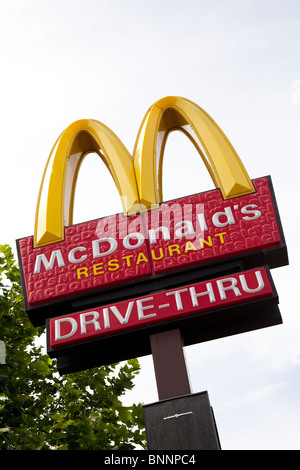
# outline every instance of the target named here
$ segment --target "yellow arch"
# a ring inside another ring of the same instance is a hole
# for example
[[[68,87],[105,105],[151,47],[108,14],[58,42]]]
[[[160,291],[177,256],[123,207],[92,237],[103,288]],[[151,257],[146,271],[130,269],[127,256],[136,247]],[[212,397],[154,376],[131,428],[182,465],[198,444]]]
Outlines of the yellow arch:
[[[132,157],[117,136],[104,124],[94,120],[80,120],[73,123],[60,135],[51,152],[46,165],[42,180],[37,204],[34,233],[34,247],[47,245],[64,239],[64,227],[72,224],[73,209],[76,181],[79,169],[85,155],[90,152],[97,152],[109,170],[118,189],[122,202],[124,213],[128,215],[138,212],[140,204],[148,210],[162,203],[162,164],[165,145],[169,133],[174,130],[181,130],[191,139],[205,163],[216,187],[220,188],[225,199],[254,192],[252,183],[239,157],[222,131],[206,112],[190,100],[178,97],[167,97],[158,101],[148,110],[139,129]]]
[[[174,130],[181,130],[190,138],[204,161],[216,187],[220,189],[224,198],[227,199],[254,192],[254,187],[238,155],[225,135],[219,127],[207,113],[192,101],[179,97],[170,96],[157,101],[147,112],[143,120],[138,133],[133,153],[136,178],[141,203],[149,209],[159,205],[162,201],[162,164],[165,145],[169,133]]]
[[[36,212],[34,236],[34,246],[41,246],[60,241],[64,239],[64,227],[72,224],[74,196],[77,176],[82,160],[88,152],[97,152],[108,168],[118,189],[122,201],[124,213],[130,214],[130,209],[140,202],[139,200],[132,157],[117,136],[106,125],[94,120],[80,120],[73,123],[60,135],[53,148],[48,159],[43,176],[39,193]]]

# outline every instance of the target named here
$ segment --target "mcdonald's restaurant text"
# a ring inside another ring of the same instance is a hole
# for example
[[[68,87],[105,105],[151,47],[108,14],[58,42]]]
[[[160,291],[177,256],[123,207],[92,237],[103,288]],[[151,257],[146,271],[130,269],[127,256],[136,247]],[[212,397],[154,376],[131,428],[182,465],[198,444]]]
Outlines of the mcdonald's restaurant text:
[[[113,286],[138,279],[169,272],[174,270],[217,261],[230,257],[260,250],[268,250],[281,245],[281,235],[267,177],[252,181],[257,192],[228,201],[224,200],[219,190],[214,190],[163,203],[159,208],[149,212],[126,217],[121,214],[66,227],[64,240],[34,249],[32,236],[19,240],[19,249],[23,267],[23,276],[29,307],[67,296],[80,294],[101,288]]]

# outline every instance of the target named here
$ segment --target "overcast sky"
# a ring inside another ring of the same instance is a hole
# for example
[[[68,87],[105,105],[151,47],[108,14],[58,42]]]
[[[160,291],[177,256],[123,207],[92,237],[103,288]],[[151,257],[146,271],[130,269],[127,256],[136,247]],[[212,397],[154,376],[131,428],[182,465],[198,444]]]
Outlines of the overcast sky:
[[[38,191],[45,163],[55,140],[66,127],[77,119],[90,118],[102,121],[116,133],[131,153],[140,123],[147,109],[157,100],[167,95],[178,95],[190,99],[206,110],[221,127],[239,154],[251,178],[271,175],[289,252],[290,265],[271,271],[279,294],[283,325],[188,347],[185,351],[193,392],[208,391],[223,449],[300,449],[300,342],[299,273],[300,259],[298,243],[300,224],[299,186],[300,108],[300,3],[296,0],[210,0],[151,0],[0,0],[0,117],[1,139],[0,182],[1,220],[0,243],[10,243],[15,250],[15,240],[33,234],[34,218]],[[173,133],[167,145],[164,169],[164,200],[213,189],[213,184],[194,148],[180,135]],[[75,223],[122,211],[119,197],[103,166],[90,155],[82,166],[76,198]],[[135,389],[126,399],[151,403],[158,400],[151,356],[141,359],[142,370]]]

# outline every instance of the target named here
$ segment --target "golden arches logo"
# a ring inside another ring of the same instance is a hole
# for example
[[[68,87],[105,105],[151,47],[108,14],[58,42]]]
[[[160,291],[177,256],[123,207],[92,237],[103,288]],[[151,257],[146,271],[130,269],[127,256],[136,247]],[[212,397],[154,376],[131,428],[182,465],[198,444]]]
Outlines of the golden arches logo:
[[[170,132],[177,130],[184,132],[194,145],[209,171],[216,188],[220,188],[224,200],[254,192],[254,187],[239,157],[224,133],[208,114],[196,104],[184,98],[170,96],[157,101],[146,113],[138,132],[132,157],[117,135],[101,122],[86,119],[74,122],[60,135],[51,152],[45,168],[38,197],[34,233],[34,247],[51,244],[64,239],[64,227],[72,224],[74,198],[77,175],[84,157],[91,152],[95,152],[100,156],[110,172],[121,197],[124,213],[128,215],[136,213],[142,208],[149,210],[162,202],[162,163],[166,141]]]

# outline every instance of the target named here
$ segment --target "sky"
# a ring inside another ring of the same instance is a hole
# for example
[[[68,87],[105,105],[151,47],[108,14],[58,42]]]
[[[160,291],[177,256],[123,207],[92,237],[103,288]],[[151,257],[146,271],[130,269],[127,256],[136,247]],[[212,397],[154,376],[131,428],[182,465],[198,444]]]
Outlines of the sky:
[[[299,219],[300,129],[300,3],[296,0],[210,0],[171,0],[126,0],[0,0],[0,130],[1,134],[0,183],[1,218],[0,243],[9,243],[15,250],[15,240],[33,234],[35,211],[39,187],[48,155],[61,132],[76,119],[91,118],[103,122],[115,132],[131,153],[141,120],[149,107],[159,99],[169,95],[182,96],[195,102],[209,113],[226,134],[241,158],[251,178],[271,175],[289,253],[289,265],[271,271],[279,296],[283,325],[185,347],[185,355],[193,393],[207,391],[215,414],[222,450],[300,450],[300,314],[298,292],[300,281]],[[213,189],[213,184],[192,144],[179,133],[173,133],[167,144],[164,161],[163,190],[165,200]],[[79,177],[75,203],[75,223],[121,212],[120,198],[103,165],[91,155],[86,158]],[[134,390],[125,397],[125,402],[152,403],[158,401],[152,357],[140,358],[141,369]]]

